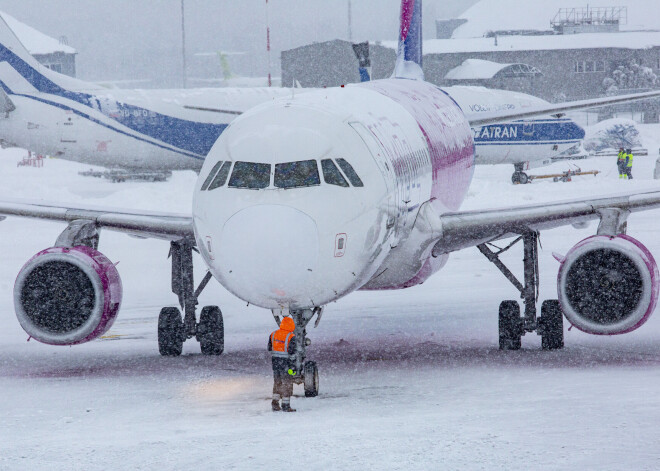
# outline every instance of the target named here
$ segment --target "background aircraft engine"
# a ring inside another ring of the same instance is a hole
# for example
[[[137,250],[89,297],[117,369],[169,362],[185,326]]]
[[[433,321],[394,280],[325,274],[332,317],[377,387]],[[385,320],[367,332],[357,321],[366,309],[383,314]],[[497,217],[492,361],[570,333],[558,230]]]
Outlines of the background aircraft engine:
[[[652,254],[638,241],[625,235],[615,237],[603,236],[595,236],[584,240],[571,249],[562,262],[558,276],[558,292],[560,305],[568,321],[583,332],[599,335],[613,335],[631,332],[645,323],[652,313],[656,305],[660,285],[657,266]]]
[[[58,247],[46,249],[30,259],[20,271],[14,287],[14,300],[17,317],[24,330],[36,340],[53,345],[73,345],[87,342],[95,339],[109,330],[118,313],[122,296],[122,287],[119,275],[113,263],[101,253],[89,247],[80,246],[72,248]]]

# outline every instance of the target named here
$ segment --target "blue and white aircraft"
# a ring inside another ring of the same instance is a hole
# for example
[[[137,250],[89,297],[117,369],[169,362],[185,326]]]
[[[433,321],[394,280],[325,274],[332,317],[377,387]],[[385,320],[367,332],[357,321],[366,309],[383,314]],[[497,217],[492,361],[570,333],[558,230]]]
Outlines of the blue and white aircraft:
[[[269,88],[169,90],[112,90],[57,73],[38,63],[30,54],[4,20],[0,17],[0,142],[5,146],[15,145],[39,153],[102,166],[159,170],[188,169],[199,170],[209,150],[230,121],[242,112],[254,106],[291,93],[288,89]]]

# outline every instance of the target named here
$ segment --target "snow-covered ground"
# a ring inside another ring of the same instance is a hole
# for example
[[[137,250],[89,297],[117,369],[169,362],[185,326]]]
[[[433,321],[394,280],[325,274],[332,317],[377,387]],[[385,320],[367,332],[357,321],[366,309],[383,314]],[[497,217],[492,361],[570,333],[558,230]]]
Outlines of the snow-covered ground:
[[[122,312],[107,338],[76,347],[51,347],[27,340],[13,313],[12,284],[23,263],[39,250],[52,245],[62,228],[62,224],[9,218],[0,227],[0,470],[211,469],[459,469],[621,469],[652,470],[660,467],[660,314],[631,335],[603,338],[567,330],[565,350],[543,353],[538,336],[527,335],[521,352],[500,352],[497,348],[497,309],[501,300],[518,298],[514,287],[473,248],[454,254],[445,269],[422,286],[398,292],[356,293],[328,307],[318,329],[311,329],[310,357],[320,363],[321,394],[308,400],[296,389],[296,415],[270,412],[271,376],[265,341],[275,325],[269,312],[245,305],[213,282],[202,295],[201,304],[220,304],[225,317],[226,351],[220,358],[201,357],[197,343],[187,342],[181,358],[160,358],[156,342],[156,318],[161,306],[177,303],[169,288],[168,244],[103,232],[100,249],[119,265],[125,291]],[[106,206],[189,212],[195,174],[178,171],[168,183],[115,183],[77,175],[88,167],[51,159],[40,169],[15,166],[25,152],[11,149],[0,153],[0,199],[17,197]],[[660,125],[639,127],[652,156],[635,158],[634,181],[619,181],[614,158],[577,161],[582,170],[602,170],[600,176],[576,177],[572,183],[537,182],[513,187],[510,166],[477,168],[465,209],[507,206],[660,187],[652,177],[660,136]],[[562,228],[541,234],[541,299],[556,297],[557,264],[551,252],[563,252],[595,231],[595,225],[587,229]],[[629,217],[629,234],[642,240],[660,258],[660,210]],[[503,258],[520,274],[522,253],[513,249]],[[571,167],[566,162],[529,173],[550,173]],[[199,262],[196,274],[198,281],[205,271]]]

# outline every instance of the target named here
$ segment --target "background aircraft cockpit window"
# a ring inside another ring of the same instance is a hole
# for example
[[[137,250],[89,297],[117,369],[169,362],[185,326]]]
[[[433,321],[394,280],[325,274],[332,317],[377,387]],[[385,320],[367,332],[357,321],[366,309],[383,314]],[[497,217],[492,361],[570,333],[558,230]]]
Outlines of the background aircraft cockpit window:
[[[269,164],[245,162],[239,162],[241,161],[235,163],[233,171],[228,186],[234,188],[257,189],[262,189],[267,188],[270,184],[270,177],[271,165]]]
[[[218,161],[213,167],[211,171],[201,187],[201,191],[205,191],[208,187],[219,169],[224,162],[222,161]]]
[[[351,184],[355,187],[363,187],[364,185],[352,166],[344,159],[338,158],[336,160],[339,165],[341,169],[348,178]]]
[[[278,188],[292,188],[316,186],[321,184],[316,160],[303,161],[283,163],[275,165],[274,185]]]
[[[350,185],[348,183],[337,168],[334,162],[330,159],[322,159],[321,162],[322,172],[323,170],[324,181],[328,184],[335,185],[343,187],[347,187]]]
[[[231,166],[231,162],[225,162],[213,181],[208,188],[209,191],[216,189],[216,188],[224,186],[227,180]]]

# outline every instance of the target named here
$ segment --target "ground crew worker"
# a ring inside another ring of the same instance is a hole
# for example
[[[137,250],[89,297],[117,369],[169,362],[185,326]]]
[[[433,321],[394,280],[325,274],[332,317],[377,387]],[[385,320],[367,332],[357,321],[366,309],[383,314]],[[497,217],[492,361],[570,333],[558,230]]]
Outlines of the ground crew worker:
[[[624,148],[620,147],[619,150],[617,160],[617,166],[619,174],[619,178],[621,179],[625,178],[625,174],[626,154]]]
[[[628,179],[633,179],[632,173],[633,159],[633,155],[631,149],[627,149],[626,154],[626,175]]]
[[[280,324],[279,329],[271,333],[268,344],[268,351],[272,353],[272,365],[274,380],[272,403],[272,411],[296,412],[290,406],[290,400],[293,390],[293,377],[298,374],[295,368],[295,363],[296,345],[294,332],[295,328],[295,323],[291,317],[284,317]],[[283,403],[280,408],[280,398]]]

